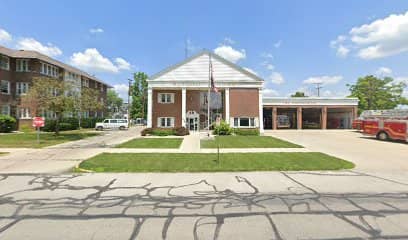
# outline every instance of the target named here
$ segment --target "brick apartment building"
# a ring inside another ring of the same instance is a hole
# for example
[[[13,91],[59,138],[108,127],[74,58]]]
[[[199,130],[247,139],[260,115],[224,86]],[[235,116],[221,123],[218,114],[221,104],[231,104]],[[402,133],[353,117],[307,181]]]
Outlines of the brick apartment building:
[[[18,119],[19,124],[32,120],[30,109],[19,107],[20,100],[20,96],[26,93],[30,87],[30,84],[35,77],[48,77],[64,81],[69,81],[80,89],[84,87],[98,89],[100,92],[99,98],[102,103],[106,103],[107,89],[111,87],[95,77],[90,75],[85,72],[71,66],[58,61],[35,51],[19,50],[15,50],[0,46],[0,113],[13,116]],[[105,110],[97,112],[84,112],[83,117],[103,117]],[[48,118],[52,118],[56,115],[51,112],[47,111],[43,114]]]
[[[193,56],[178,64],[162,71],[148,79],[148,114],[147,125],[154,128],[177,127],[184,126],[194,131],[207,129],[208,103],[209,69],[210,56],[213,68],[213,74],[218,92],[212,92],[210,102],[210,115],[211,123],[215,122],[217,118],[223,119],[232,126],[238,128],[256,128],[263,129],[262,106],[262,92],[263,80],[254,74],[230,62],[215,54],[208,51],[204,51],[194,56]]]
[[[262,96],[262,92],[264,80],[256,75],[209,51],[204,51],[191,57],[152,76],[148,80],[148,112],[147,123],[148,127],[159,128],[178,127],[183,126],[195,131],[207,129],[208,103],[209,72],[210,55],[213,68],[214,83],[219,92],[211,92],[210,109],[210,122],[214,123],[217,118],[225,120],[231,126],[235,128],[258,128],[261,133],[265,130],[288,129],[346,129],[351,128],[352,122],[357,116],[358,98],[325,98],[319,97],[289,98],[281,97],[271,98]]]

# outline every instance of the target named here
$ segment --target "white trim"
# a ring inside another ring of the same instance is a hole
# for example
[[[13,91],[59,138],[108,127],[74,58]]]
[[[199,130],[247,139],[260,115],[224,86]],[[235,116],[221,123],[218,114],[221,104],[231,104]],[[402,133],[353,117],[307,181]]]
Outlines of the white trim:
[[[10,104],[4,104],[6,105],[2,105],[1,108],[0,114],[6,115],[10,115],[11,109]],[[5,108],[7,108],[6,112],[5,110],[4,112]]]
[[[259,118],[257,126],[258,125],[259,125],[259,129],[260,133],[263,133],[264,132],[263,119],[263,99],[262,90],[261,88],[258,90],[259,94],[259,99],[258,103],[259,109]]]
[[[199,88],[208,89],[208,81],[194,81],[194,79],[191,80],[193,81],[166,81],[148,80],[148,86],[152,88],[178,89],[183,88]],[[262,87],[263,83],[264,82],[258,81],[259,82],[253,81],[217,81],[216,84],[218,89],[227,88],[258,88]]]
[[[233,128],[257,128],[259,122],[257,117],[250,117],[242,116],[240,117],[232,117],[231,120],[232,118],[232,123],[231,123]],[[241,126],[240,124],[240,120],[246,118],[247,118],[249,123],[249,125],[247,126]],[[252,127],[251,125],[251,119],[253,119],[254,123]],[[235,125],[235,119],[237,119],[238,123],[238,125]]]
[[[147,109],[148,107],[147,112],[147,127],[150,128],[152,127],[152,111],[153,95],[151,87],[150,89],[149,87],[147,91],[148,93],[148,104]]]
[[[16,95],[23,95],[27,94],[27,93],[29,90],[29,83],[27,82],[17,82],[16,85]],[[23,91],[24,90],[26,91]]]
[[[230,94],[229,88],[226,88],[225,91],[225,119],[228,124],[230,123],[230,96],[229,92]]]
[[[7,93],[0,92],[2,94],[6,95],[10,95],[11,94],[10,87],[11,84],[10,81],[6,80],[0,80],[0,86],[1,86],[1,82],[7,82]],[[1,87],[0,89],[1,92]]]
[[[157,120],[157,127],[162,128],[172,128],[174,127],[175,119],[174,117],[158,117]],[[165,122],[165,126],[162,125],[162,120],[163,118]],[[168,123],[168,120],[170,120],[170,125],[166,124]]]
[[[157,102],[161,104],[173,104],[175,100],[175,94],[173,93],[158,93],[157,96]],[[163,94],[165,96],[165,100],[163,103],[162,98]],[[167,99],[169,99],[166,97],[170,96],[170,100],[168,103]]]
[[[185,127],[186,127],[186,88],[182,88],[182,126]]]
[[[335,105],[358,106],[358,99],[356,98],[331,98],[309,97],[301,97],[297,98],[297,97],[293,98],[285,97],[287,98],[279,97],[266,97],[262,99],[262,104],[268,106],[291,106],[295,105],[310,106],[320,105],[322,106],[326,105],[327,106]]]

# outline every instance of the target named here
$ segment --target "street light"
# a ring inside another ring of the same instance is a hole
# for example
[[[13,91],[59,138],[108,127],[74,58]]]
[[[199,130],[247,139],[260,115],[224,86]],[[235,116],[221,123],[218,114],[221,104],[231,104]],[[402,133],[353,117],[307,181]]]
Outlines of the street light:
[[[133,79],[128,78],[128,99],[127,103],[128,101],[127,112],[128,126],[129,128],[130,122],[130,98],[131,90],[131,86]]]

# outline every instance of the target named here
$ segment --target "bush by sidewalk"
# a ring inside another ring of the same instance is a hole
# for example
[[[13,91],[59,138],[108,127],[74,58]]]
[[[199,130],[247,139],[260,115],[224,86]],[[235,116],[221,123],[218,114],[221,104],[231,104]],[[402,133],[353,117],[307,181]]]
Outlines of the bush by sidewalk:
[[[6,115],[0,115],[0,132],[3,133],[8,133],[14,130],[15,130],[16,124],[16,119],[10,116]]]

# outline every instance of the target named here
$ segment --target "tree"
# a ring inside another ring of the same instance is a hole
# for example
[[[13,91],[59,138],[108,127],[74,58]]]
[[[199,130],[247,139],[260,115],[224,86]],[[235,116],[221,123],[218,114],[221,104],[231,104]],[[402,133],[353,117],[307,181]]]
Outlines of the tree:
[[[72,86],[66,82],[50,78],[39,77],[41,78],[34,78],[32,85],[26,95],[22,96],[21,102],[21,106],[28,108],[33,116],[38,115],[43,111],[46,110],[54,112],[56,116],[56,123],[55,134],[58,135],[59,133],[59,123],[62,117],[65,112],[69,112],[74,110],[74,105],[75,99],[72,94],[67,94],[72,90]]]
[[[407,99],[402,96],[403,91],[406,86],[403,82],[397,83],[390,77],[379,78],[372,75],[367,75],[367,76],[359,78],[356,84],[347,84],[351,93],[350,97],[357,97],[359,100],[359,111],[367,110],[386,109],[392,109],[396,107],[400,104],[405,104],[408,102]]]
[[[114,89],[109,89],[107,93],[107,103],[108,115],[111,116],[116,112],[115,109],[119,109],[122,107],[123,101],[123,100]]]
[[[143,72],[136,72],[138,73],[134,73],[134,84],[132,85],[130,90],[132,99],[132,103],[130,109],[130,114],[132,118],[142,118],[146,119],[147,99],[147,81],[148,75]]]
[[[103,105],[100,99],[101,95],[99,91],[95,89],[85,87],[81,89],[80,102],[79,100],[80,111],[78,112],[91,111],[97,111],[103,109]]]
[[[300,92],[298,90],[296,93],[291,95],[291,97],[307,97],[304,92]]]

